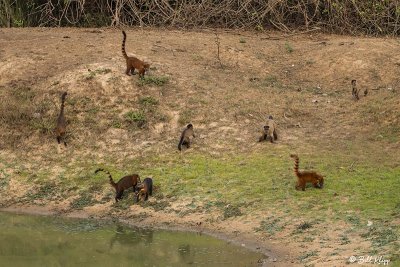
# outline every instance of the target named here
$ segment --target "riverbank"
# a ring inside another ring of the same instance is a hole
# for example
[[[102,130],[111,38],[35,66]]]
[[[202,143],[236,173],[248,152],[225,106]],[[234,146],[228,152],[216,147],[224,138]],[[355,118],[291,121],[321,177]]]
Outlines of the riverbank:
[[[122,33],[118,29],[36,28],[0,29],[0,103],[0,204],[2,208],[25,210],[46,210],[56,215],[87,216],[102,219],[114,219],[154,227],[180,228],[219,234],[231,240],[276,255],[274,264],[321,266],[346,266],[350,256],[381,256],[394,262],[399,260],[400,212],[400,173],[399,98],[400,56],[394,54],[399,48],[398,39],[327,35],[316,32],[291,36],[275,32],[248,32],[218,31],[219,45],[213,31],[185,31],[135,28],[127,29],[126,51],[150,62],[152,67],[144,80],[139,80],[138,75],[127,76],[121,51]],[[104,173],[94,173],[99,167],[109,170],[115,181],[128,174],[137,173],[143,178],[153,177],[155,189],[148,202],[134,203],[131,190],[126,191],[122,201],[114,203],[115,192]],[[296,191],[291,152],[299,155],[301,169],[314,170],[325,177],[323,190],[308,186],[305,191]],[[67,123],[67,147],[57,145],[53,130],[60,106],[60,98],[63,91],[68,91],[65,108]],[[278,124],[278,140],[274,144],[258,141],[262,127],[270,114]],[[177,145],[182,129],[189,123],[193,123],[196,136],[189,149],[178,152]],[[350,82],[356,78],[362,97],[357,101],[352,98]]]

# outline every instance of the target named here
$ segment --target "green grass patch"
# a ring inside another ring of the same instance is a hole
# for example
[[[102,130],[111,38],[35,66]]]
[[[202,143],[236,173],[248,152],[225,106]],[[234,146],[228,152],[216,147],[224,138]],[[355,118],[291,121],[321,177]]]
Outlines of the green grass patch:
[[[306,220],[308,216],[312,221],[316,211],[321,217],[334,213],[337,218],[343,218],[350,223],[357,224],[361,218],[368,218],[373,214],[374,218],[385,218],[393,214],[397,194],[400,190],[400,186],[396,177],[400,177],[400,168],[387,168],[380,166],[378,172],[375,167],[368,164],[358,166],[357,172],[350,172],[340,167],[352,161],[344,156],[340,158],[333,155],[325,155],[315,156],[311,158],[303,157],[301,166],[311,165],[325,176],[325,184],[322,190],[316,189],[309,185],[304,192],[294,190],[296,180],[292,172],[293,162],[285,151],[281,157],[281,152],[268,151],[263,153],[244,156],[214,158],[207,156],[195,154],[184,155],[186,160],[182,163],[180,156],[175,155],[160,159],[152,157],[148,163],[152,162],[152,167],[143,166],[143,171],[159,178],[165,195],[180,196],[190,196],[197,195],[206,197],[205,201],[206,207],[222,202],[233,205],[240,204],[243,199],[251,203],[257,203],[257,207],[253,204],[248,208],[261,209],[267,208],[270,204],[284,207],[293,216],[301,215]],[[128,162],[127,164],[140,167],[143,161]],[[268,158],[268,164],[265,164],[265,158]]]
[[[311,251],[307,252],[299,257],[298,256],[298,260],[301,260],[299,261],[303,262],[307,261],[310,257],[318,256],[318,251]]]
[[[139,200],[139,202],[135,204],[137,204],[143,207],[149,207],[156,211],[158,211],[165,210],[168,206],[169,208],[170,204],[169,202],[164,200],[156,201],[151,201],[153,202],[147,201]]]
[[[18,200],[19,202],[26,203],[32,203],[37,200],[45,200],[49,201],[62,200],[66,195],[61,191],[60,193],[60,188],[61,186],[52,181],[41,181],[40,179],[36,179],[36,182],[37,186],[28,191],[23,197]]]
[[[144,76],[138,80],[138,84],[139,86],[150,85],[162,86],[169,82],[169,78],[165,76],[156,76],[146,75]]]
[[[287,42],[285,44],[285,48],[286,52],[291,53],[294,51],[294,50],[291,44]]]
[[[373,246],[377,247],[381,247],[399,240],[399,237],[395,230],[390,227],[386,226],[382,226],[378,227],[374,226],[369,228],[369,230],[361,235],[364,239],[365,238],[372,241]]]
[[[131,111],[127,112],[124,116],[128,122],[134,124],[138,127],[140,128],[143,127],[146,123],[147,122],[145,113],[144,112],[140,110],[141,111]]]
[[[92,70],[88,70],[89,74],[88,73],[85,77],[86,80],[90,80],[94,78],[97,74],[98,75],[106,74],[111,72],[111,69],[105,68],[99,68],[101,69]]]
[[[139,100],[139,104],[146,107],[150,106],[154,106],[159,104],[158,100],[157,100],[151,96],[143,96],[145,97],[140,97]]]
[[[284,229],[284,227],[280,221],[282,221],[278,218],[271,217],[261,221],[260,226],[254,229],[255,231],[266,232],[270,234],[273,234],[280,231]]]
[[[226,219],[233,217],[241,216],[242,214],[242,213],[239,208],[239,206],[235,205],[231,205],[227,204],[229,205],[225,206],[223,214],[223,218]]]
[[[312,223],[308,222],[304,222],[300,224],[296,227],[296,229],[297,231],[302,232],[308,229],[312,228]]]

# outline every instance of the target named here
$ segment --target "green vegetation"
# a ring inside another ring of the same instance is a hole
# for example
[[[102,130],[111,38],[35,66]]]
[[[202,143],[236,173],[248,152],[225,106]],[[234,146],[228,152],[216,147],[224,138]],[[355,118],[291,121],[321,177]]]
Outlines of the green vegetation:
[[[137,81],[139,86],[150,85],[154,84],[154,85],[158,86],[162,86],[166,84],[169,80],[169,78],[165,76],[157,76],[145,75]]]
[[[324,189],[319,190],[309,186],[304,192],[294,190],[295,180],[292,170],[293,162],[288,158],[289,150],[280,149],[273,151],[269,150],[244,155],[212,157],[196,153],[187,153],[183,162],[179,154],[122,160],[117,166],[103,166],[112,173],[115,180],[131,171],[131,167],[125,168],[119,166],[135,166],[134,170],[144,176],[149,175],[153,176],[157,188],[155,193],[159,194],[154,202],[142,202],[135,204],[151,208],[155,210],[174,211],[169,204],[179,199],[194,199],[186,211],[179,211],[180,217],[193,212],[201,212],[205,210],[217,210],[223,219],[251,214],[252,212],[266,210],[278,215],[262,220],[255,230],[272,235],[285,229],[294,217],[302,220],[295,227],[293,234],[302,235],[310,231],[317,231],[319,222],[324,223],[344,222],[354,226],[353,233],[358,233],[361,237],[371,241],[374,247],[388,247],[395,251],[400,233],[400,227],[388,223],[397,216],[399,184],[400,168],[382,165],[371,160],[352,167],[354,169],[342,168],[350,163],[352,155],[337,155],[333,152],[314,155],[313,158],[319,158],[318,163],[313,162],[313,168],[326,175]],[[71,166],[56,178],[61,181],[54,190],[52,183],[44,184],[27,195],[24,201],[32,201],[36,199],[58,199],[59,192],[64,192],[63,198],[74,197],[70,207],[78,209],[98,203],[93,197],[94,192],[101,193],[104,201],[113,201],[113,191],[103,174],[93,175],[93,161],[88,159],[83,160]],[[37,183],[48,179],[51,175],[44,170],[34,179],[22,172],[19,179]],[[118,209],[126,209],[133,205],[133,200],[131,195],[113,206]],[[350,242],[349,237],[344,233],[338,242],[344,245]],[[109,155],[106,162],[116,162],[116,156]],[[310,159],[303,156],[302,161],[304,167]],[[366,229],[367,221],[373,221],[373,227]],[[316,254],[313,252],[300,260],[306,260]],[[311,237],[306,235],[303,239],[309,242]],[[77,198],[75,192],[81,192]],[[264,164],[267,157],[269,164]],[[61,164],[68,159],[62,159]],[[5,190],[6,184],[0,191]]]
[[[242,214],[238,206],[232,205],[227,205],[224,209],[224,213],[223,215],[224,219],[227,219],[231,217],[241,216]]]
[[[286,42],[285,44],[285,48],[288,53],[292,53],[294,50],[290,43]]]
[[[28,202],[28,203],[35,200],[54,200],[58,198],[58,194],[53,193],[57,190],[57,185],[53,182],[41,182],[39,187],[35,190],[28,191],[27,193],[22,199],[23,202]]]
[[[95,76],[101,74],[99,75],[110,73],[111,71],[111,69],[105,68],[99,68],[101,69],[92,70],[88,70],[89,72],[90,73],[86,76],[85,77],[86,80],[90,80],[94,78]]]
[[[125,116],[126,120],[131,123],[134,123],[138,128],[143,127],[146,123],[146,117],[143,111],[130,111],[125,114]]]
[[[369,230],[365,233],[361,235],[363,237],[372,241],[373,246],[377,247],[381,247],[393,242],[399,240],[399,235],[400,234],[396,233],[396,230],[391,228],[391,227],[384,226],[376,227],[374,226],[369,228]]]
[[[150,96],[146,96],[144,97],[140,97],[139,99],[139,103],[144,106],[146,107],[151,106],[158,105],[158,100],[157,100]]]
[[[90,206],[95,204],[98,203],[95,199],[93,199],[92,195],[86,192],[83,192],[79,197],[75,199],[71,202],[70,207],[74,209],[82,209],[87,206]]]
[[[318,251],[310,251],[299,257],[299,260],[303,262],[308,260],[309,258],[314,256],[318,256]]]
[[[256,228],[255,227],[255,231],[259,231],[266,232],[272,235],[273,234],[277,233],[275,232],[280,232],[284,227],[282,224],[281,220],[280,218],[276,218],[272,217],[261,221],[260,226]]]

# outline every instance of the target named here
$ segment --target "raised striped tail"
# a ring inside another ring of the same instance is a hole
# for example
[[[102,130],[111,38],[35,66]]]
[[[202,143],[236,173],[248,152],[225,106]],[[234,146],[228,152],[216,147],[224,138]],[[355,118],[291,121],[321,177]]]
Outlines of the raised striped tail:
[[[105,170],[101,168],[98,169],[94,172],[97,173],[101,171],[104,172],[109,175],[109,181],[111,185],[115,188],[117,187],[117,185],[113,180],[112,176],[109,171]]]
[[[297,177],[298,175],[299,177],[299,157],[297,155],[293,154],[291,154],[290,157],[292,157],[295,161],[294,171]]]
[[[122,53],[125,59],[129,58],[128,57],[128,56],[125,49],[126,35],[125,31],[122,31],[123,36],[122,47]]]

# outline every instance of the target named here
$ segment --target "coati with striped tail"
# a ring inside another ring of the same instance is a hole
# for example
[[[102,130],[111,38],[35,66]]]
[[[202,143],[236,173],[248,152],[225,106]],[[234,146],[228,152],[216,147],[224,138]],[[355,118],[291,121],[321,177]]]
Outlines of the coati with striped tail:
[[[135,190],[136,202],[139,202],[139,198],[142,198],[142,200],[144,195],[144,201],[147,201],[149,195],[152,196],[153,185],[153,181],[152,178],[145,178],[142,183],[136,186]]]
[[[122,199],[122,197],[124,190],[129,189],[127,188],[133,187],[133,192],[135,192],[135,187],[136,189],[137,184],[141,182],[138,174],[134,174],[122,177],[117,183],[114,182],[112,177],[109,171],[107,171],[101,168],[100,168],[95,171],[95,173],[102,171],[109,175],[109,181],[111,185],[115,188],[116,192],[115,201],[118,202],[118,200]]]
[[[271,143],[278,139],[277,133],[276,130],[276,124],[271,115],[268,118],[267,123],[268,124],[264,126],[263,130],[262,135],[259,139],[259,142],[269,139]]]
[[[178,146],[178,148],[181,152],[182,146],[183,145],[185,145],[188,149],[190,146],[190,137],[192,136],[195,138],[193,127],[193,125],[192,124],[188,124],[186,128],[183,131],[181,135],[181,137]]]
[[[143,61],[133,56],[128,57],[128,56],[125,49],[126,35],[125,31],[122,31],[123,35],[122,48],[122,53],[124,57],[126,60],[126,66],[127,64],[126,73],[127,75],[134,74],[135,69],[137,69],[140,77],[142,78],[144,76],[145,72],[149,70],[150,66],[150,64]]]
[[[66,139],[65,141],[66,127],[67,123],[64,115],[64,109],[65,99],[67,95],[67,92],[64,92],[61,97],[61,103],[60,112],[57,120],[57,124],[55,130],[56,137],[58,144],[60,144],[62,139],[65,146],[67,146]]]
[[[294,171],[296,176],[298,179],[295,188],[297,190],[302,189],[300,190],[305,191],[305,187],[307,182],[311,182],[315,188],[319,188],[322,189],[324,182],[323,176],[319,174],[318,174],[314,171],[299,171],[299,158],[296,154],[292,154],[289,156],[295,160],[295,162]]]

